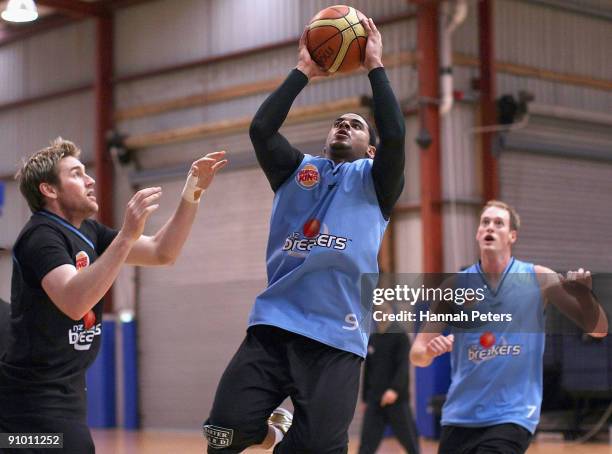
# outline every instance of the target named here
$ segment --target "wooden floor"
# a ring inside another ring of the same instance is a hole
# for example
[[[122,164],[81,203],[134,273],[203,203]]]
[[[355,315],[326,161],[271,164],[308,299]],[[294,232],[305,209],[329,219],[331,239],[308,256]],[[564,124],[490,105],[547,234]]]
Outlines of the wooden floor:
[[[205,454],[204,440],[199,433],[189,432],[151,431],[128,432],[120,430],[93,430],[93,436],[95,441],[97,454]],[[543,441],[537,440],[529,447],[528,454],[612,454],[612,445],[591,443],[583,445],[575,445],[564,443],[560,441]],[[379,449],[377,454],[400,454],[404,452],[395,440],[386,440]],[[421,440],[421,454],[435,454],[437,450],[437,443],[430,441]],[[351,442],[349,454],[357,454],[357,442]]]

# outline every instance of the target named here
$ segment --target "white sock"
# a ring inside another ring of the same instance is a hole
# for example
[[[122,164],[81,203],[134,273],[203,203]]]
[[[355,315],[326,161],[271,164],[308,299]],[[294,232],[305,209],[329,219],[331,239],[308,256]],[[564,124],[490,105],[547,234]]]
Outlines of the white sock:
[[[273,430],[275,435],[275,439],[270,449],[265,452],[273,452],[274,448],[277,444],[281,442],[284,437],[284,435],[282,431],[276,427],[274,426],[270,426]]]
[[[269,428],[273,430],[274,436],[274,440],[270,448],[265,449],[260,445],[248,447],[243,453],[263,454],[268,453],[272,453],[276,445],[281,442],[284,437],[283,432],[279,429],[271,425],[270,424]]]

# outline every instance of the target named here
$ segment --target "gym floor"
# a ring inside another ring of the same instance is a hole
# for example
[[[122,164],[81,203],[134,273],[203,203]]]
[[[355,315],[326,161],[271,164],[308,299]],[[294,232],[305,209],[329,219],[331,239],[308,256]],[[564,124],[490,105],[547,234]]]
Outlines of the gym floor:
[[[96,451],[100,454],[199,454],[205,453],[203,436],[194,432],[155,431],[151,430],[134,432],[119,430],[92,430],[96,447]],[[592,443],[577,445],[556,440],[538,440],[531,444],[527,454],[612,454],[612,444]],[[385,440],[377,452],[379,454],[399,454],[405,452],[395,440]],[[435,454],[437,450],[437,442],[421,440],[421,454]],[[349,454],[357,454],[358,441],[354,440],[350,445]]]

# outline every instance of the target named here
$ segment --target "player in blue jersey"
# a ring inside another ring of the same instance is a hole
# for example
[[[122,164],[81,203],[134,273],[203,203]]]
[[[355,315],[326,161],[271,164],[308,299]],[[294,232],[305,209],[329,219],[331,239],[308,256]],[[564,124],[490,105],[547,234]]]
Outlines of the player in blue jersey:
[[[442,323],[428,323],[415,339],[410,356],[415,366],[426,367],[439,355],[451,351],[451,383],[442,412],[442,430],[439,449],[439,454],[488,453],[519,454],[526,451],[539,420],[542,395],[544,336],[544,310],[546,304],[552,303],[580,324],[583,329],[595,337],[605,337],[608,327],[606,315],[592,295],[590,273],[581,269],[561,278],[549,268],[520,261],[512,257],[512,245],[516,242],[520,221],[515,209],[502,202],[490,200],[482,210],[476,237],[480,251],[480,261],[456,276],[456,283],[480,280],[486,298],[478,305],[479,309],[491,309],[500,314],[509,312],[514,320],[510,323],[498,323],[491,331],[483,324],[483,332],[457,329],[458,325],[446,326]],[[449,335],[439,334],[445,329],[451,330]]]
[[[373,130],[363,116],[353,113],[342,114],[334,120],[321,156],[305,154],[295,148],[278,132],[297,96],[312,77],[325,75],[310,58],[303,37],[300,42],[297,66],[278,89],[267,98],[253,118],[250,131],[257,158],[275,193],[267,252],[268,286],[257,298],[250,316],[247,336],[222,376],[210,415],[204,427],[210,453],[237,453],[254,446],[278,453],[346,453],[348,444],[347,430],[354,413],[358,393],[360,368],[366,353],[368,334],[368,308],[363,308],[360,301],[361,274],[378,272],[377,254],[391,211],[401,192],[404,180],[404,119],[383,67],[381,36],[371,19],[363,22],[368,34],[364,63],[372,88],[375,120],[380,139],[378,144]],[[268,416],[287,397],[291,397],[295,410],[293,423],[286,434],[267,423]]]

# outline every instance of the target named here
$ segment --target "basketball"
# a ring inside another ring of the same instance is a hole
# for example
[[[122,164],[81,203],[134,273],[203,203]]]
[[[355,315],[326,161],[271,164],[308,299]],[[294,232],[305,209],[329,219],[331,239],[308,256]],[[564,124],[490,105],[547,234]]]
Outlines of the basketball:
[[[367,33],[360,21],[367,18],[364,14],[352,7],[344,5],[337,5],[323,9],[313,17],[309,24],[306,37],[308,50],[313,60],[324,70],[331,73],[340,72],[350,72],[360,67],[364,60],[367,37]]]

